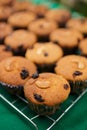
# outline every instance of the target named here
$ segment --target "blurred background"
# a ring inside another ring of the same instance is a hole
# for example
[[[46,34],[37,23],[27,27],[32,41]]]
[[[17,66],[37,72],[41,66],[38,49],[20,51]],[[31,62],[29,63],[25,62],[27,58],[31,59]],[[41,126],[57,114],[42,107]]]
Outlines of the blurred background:
[[[65,5],[66,5],[71,8],[87,16],[87,0],[54,0],[52,1],[60,2]]]

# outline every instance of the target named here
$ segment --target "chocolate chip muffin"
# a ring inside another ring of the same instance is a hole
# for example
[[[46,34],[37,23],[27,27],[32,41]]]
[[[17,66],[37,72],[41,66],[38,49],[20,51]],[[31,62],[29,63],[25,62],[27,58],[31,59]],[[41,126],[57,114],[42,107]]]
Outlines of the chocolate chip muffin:
[[[18,29],[19,28],[26,28],[29,24],[31,21],[35,20],[36,16],[35,14],[31,12],[25,12],[27,11],[23,12],[17,12],[11,15],[8,19],[8,23],[13,27]]]
[[[83,36],[79,31],[72,29],[65,29],[61,28],[63,29],[57,29],[53,31],[50,35],[50,40],[55,43],[59,45],[63,48],[65,56],[67,54],[72,54],[76,52],[77,51],[77,47],[79,43],[83,38]]]
[[[48,11],[45,16],[47,19],[56,21],[60,27],[64,27],[66,23],[71,17],[71,15],[69,11],[68,10],[60,9],[53,9],[52,11],[52,9]]]
[[[55,111],[59,108],[60,104],[64,102],[68,97],[70,92],[70,88],[69,84],[62,76],[50,73],[43,73],[41,74],[35,76],[37,77],[33,76],[35,77],[31,76],[33,77],[27,81],[24,87],[24,92],[25,96],[29,103],[30,108],[34,111],[40,115],[49,115],[55,113]]]
[[[79,54],[83,56],[87,57],[87,38],[84,39],[79,43],[78,48]]]
[[[30,47],[31,48],[33,44],[37,41],[37,39],[36,35],[32,32],[30,32],[26,30],[17,30],[15,31],[10,35],[5,38],[5,45],[11,48],[15,56],[16,55],[24,55],[25,52],[28,47]]]
[[[87,35],[87,18],[72,18],[74,19],[70,19],[67,23],[66,25],[68,28],[72,28],[77,30],[86,35]]]
[[[61,48],[62,47],[60,47],[56,45],[51,42],[46,42],[48,43],[43,44],[45,43],[40,44],[42,43],[36,43],[33,48],[29,49],[27,49],[26,54],[25,53],[26,58],[35,63],[38,67],[39,72],[48,71],[53,71],[54,69],[54,68],[56,61],[57,61],[63,56],[63,52]]]
[[[0,21],[6,21],[10,15],[11,15],[13,11],[12,11],[11,7],[7,6],[0,6]]]
[[[55,66],[55,71],[56,73],[61,75],[70,82],[72,93],[76,93],[78,94],[85,90],[87,87],[87,59],[85,57],[74,55],[68,55],[70,56],[66,56],[60,59],[57,63],[56,68]]]
[[[49,34],[57,28],[57,26],[56,22],[44,19],[37,19],[37,20],[30,23],[28,27],[29,30],[35,33],[38,37],[39,41],[48,41],[49,37]]]
[[[15,56],[11,57],[0,62],[0,84],[11,93],[14,94],[22,94],[23,92],[23,87],[26,82],[32,75],[33,73],[34,75],[37,71],[36,70],[36,66],[30,61],[22,57],[13,57]]]
[[[13,30],[11,26],[8,24],[4,22],[0,22],[0,43],[4,43],[4,38],[12,33]]]
[[[4,45],[0,45],[0,62],[3,60],[8,58],[12,56],[12,52]]]

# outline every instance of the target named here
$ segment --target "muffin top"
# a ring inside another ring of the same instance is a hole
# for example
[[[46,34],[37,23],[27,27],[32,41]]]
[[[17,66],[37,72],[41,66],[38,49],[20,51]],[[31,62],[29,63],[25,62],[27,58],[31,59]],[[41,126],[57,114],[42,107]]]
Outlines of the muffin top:
[[[55,71],[56,73],[61,75],[66,79],[72,81],[82,81],[87,80],[87,59],[85,57],[74,55],[70,55],[66,56],[60,59],[57,63],[56,68],[55,66]]]
[[[11,7],[7,6],[0,6],[0,20],[7,20],[8,17],[12,14],[12,10]]]
[[[57,24],[53,21],[48,20],[44,19],[38,19],[38,20],[31,22],[28,27],[29,30],[40,36],[48,35],[54,30],[57,28]]]
[[[0,46],[0,61],[1,61],[7,58],[12,56],[12,52],[5,47],[7,46],[1,45]]]
[[[76,29],[82,33],[85,34],[87,34],[87,18],[72,18],[74,19],[70,19],[67,23],[66,26],[70,28]]]
[[[5,38],[5,43],[6,45],[12,47],[10,48],[16,49],[21,46],[23,46],[21,47],[25,49],[32,46],[37,40],[37,39],[36,35],[31,32],[30,32],[26,30],[17,30],[15,31],[10,35]]]
[[[35,13],[39,18],[44,17],[48,10],[48,7],[44,5],[37,5],[35,6],[34,4],[32,10],[29,6],[29,10]]]
[[[29,49],[27,49],[26,54],[25,54],[27,59],[28,59],[37,64],[42,64],[46,63],[47,64],[54,63],[60,58],[63,56],[63,52],[61,48],[57,45],[54,44],[50,42],[46,43],[36,43],[33,48]]]
[[[14,3],[12,7],[13,10],[16,11],[26,11],[28,8],[29,7],[31,6],[31,3],[26,1],[18,1],[14,2]]]
[[[32,78],[27,81],[24,87],[24,89],[25,97],[33,103],[38,104],[42,104],[40,105],[44,104],[50,106],[51,106],[62,103],[65,99],[66,100],[70,92],[70,88],[69,84],[62,76],[50,73],[42,73],[37,76],[39,77],[36,77],[36,78],[32,76]]]
[[[50,35],[50,40],[55,43],[59,44],[60,46],[65,47],[71,48],[77,46],[81,39],[82,40],[83,39],[83,35],[78,31],[73,29],[65,29],[61,28],[63,29],[57,29],[53,31]]]
[[[2,39],[6,37],[7,35],[11,34],[13,30],[12,31],[12,27],[8,24],[4,22],[0,22],[0,39]]]
[[[87,38],[83,39],[79,44],[78,47],[83,55],[87,55]]]
[[[14,2],[16,1],[14,0],[0,0],[0,5],[8,5],[13,3]]]
[[[54,20],[60,24],[66,23],[70,18],[71,16],[70,12],[68,10],[58,9],[53,9],[55,10],[50,10],[47,12],[45,17],[50,20]]]
[[[1,67],[0,72],[0,81],[4,83],[6,83],[11,85],[15,85],[15,86],[19,85],[23,86],[28,79],[32,76],[32,74],[36,73],[36,66],[30,61],[22,57],[18,57],[12,56],[14,57],[11,57],[0,62],[0,69]]]
[[[11,26],[16,27],[23,27],[21,28],[25,27],[24,28],[28,26],[28,24],[36,18],[36,15],[34,13],[25,11],[26,12],[17,12],[13,14],[8,18],[8,22]]]

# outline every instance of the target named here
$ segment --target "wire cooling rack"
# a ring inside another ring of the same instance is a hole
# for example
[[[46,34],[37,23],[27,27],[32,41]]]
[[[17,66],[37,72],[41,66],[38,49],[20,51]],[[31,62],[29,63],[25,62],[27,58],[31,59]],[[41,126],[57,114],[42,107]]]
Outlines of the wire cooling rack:
[[[63,116],[74,106],[87,91],[87,89],[83,91],[80,95],[70,95],[68,99],[62,104],[59,110],[56,110],[58,111],[54,114],[50,116],[40,116],[35,113],[29,108],[28,103],[24,97],[16,96],[11,95],[0,86],[0,97],[2,100],[3,101],[16,111],[19,115],[23,117],[23,119],[26,119],[29,123],[29,125],[32,129],[37,130],[41,130],[40,125],[43,127],[43,130],[51,130],[54,126],[55,125],[56,125]]]

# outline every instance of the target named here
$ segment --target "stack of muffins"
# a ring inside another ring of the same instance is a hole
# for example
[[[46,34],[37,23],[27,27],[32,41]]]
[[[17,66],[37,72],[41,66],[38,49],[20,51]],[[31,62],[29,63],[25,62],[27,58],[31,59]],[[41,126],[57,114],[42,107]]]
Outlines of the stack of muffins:
[[[29,107],[33,110],[40,115],[48,115],[53,114],[68,97],[70,93],[79,94],[84,91],[87,87],[87,29],[87,18],[73,18],[69,10],[61,9],[50,9],[44,5],[35,5],[30,2],[18,2],[14,0],[0,0],[0,52],[1,50],[0,57],[0,87],[4,87],[10,94],[25,96],[29,103]]]

